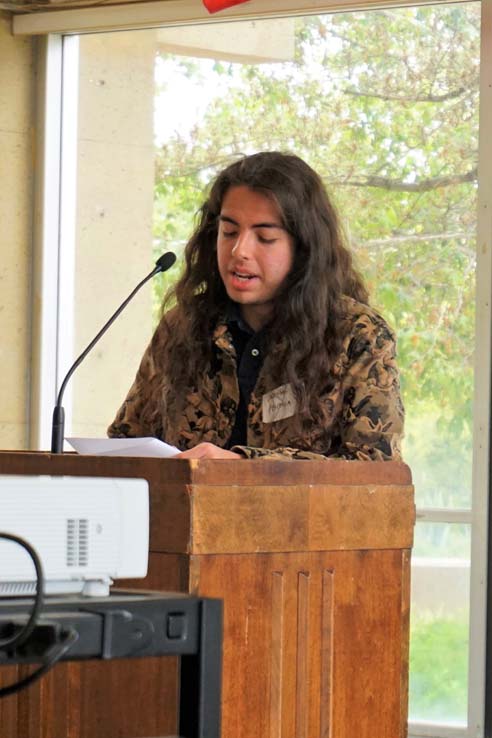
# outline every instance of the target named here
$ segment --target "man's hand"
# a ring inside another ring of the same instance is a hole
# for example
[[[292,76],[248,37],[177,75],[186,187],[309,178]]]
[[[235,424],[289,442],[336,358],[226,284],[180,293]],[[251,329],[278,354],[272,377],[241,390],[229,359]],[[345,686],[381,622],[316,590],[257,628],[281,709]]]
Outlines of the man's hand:
[[[242,459],[243,457],[239,454],[219,447],[209,442],[203,442],[191,449],[180,453],[173,457],[179,459],[196,459],[200,458],[219,459]]]

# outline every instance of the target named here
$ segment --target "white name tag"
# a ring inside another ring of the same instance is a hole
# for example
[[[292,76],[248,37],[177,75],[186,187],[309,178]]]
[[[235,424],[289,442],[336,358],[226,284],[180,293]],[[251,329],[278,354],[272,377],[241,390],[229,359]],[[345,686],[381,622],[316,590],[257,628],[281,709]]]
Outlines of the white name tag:
[[[297,412],[297,403],[291,384],[285,384],[264,395],[262,399],[262,422],[269,423],[292,417]]]

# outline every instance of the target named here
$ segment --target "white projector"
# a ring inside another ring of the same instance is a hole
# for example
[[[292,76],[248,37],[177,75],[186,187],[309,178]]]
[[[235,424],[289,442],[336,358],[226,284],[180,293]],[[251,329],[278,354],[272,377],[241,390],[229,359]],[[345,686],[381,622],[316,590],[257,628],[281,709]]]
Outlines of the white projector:
[[[142,479],[59,476],[0,475],[0,532],[13,534],[26,540],[36,551],[43,566],[46,594],[80,594],[90,596],[107,596],[113,579],[143,577],[147,574],[149,535],[149,505],[148,482]],[[0,597],[26,595],[33,595],[36,589],[36,578],[34,566],[28,552],[17,544],[0,538]]]

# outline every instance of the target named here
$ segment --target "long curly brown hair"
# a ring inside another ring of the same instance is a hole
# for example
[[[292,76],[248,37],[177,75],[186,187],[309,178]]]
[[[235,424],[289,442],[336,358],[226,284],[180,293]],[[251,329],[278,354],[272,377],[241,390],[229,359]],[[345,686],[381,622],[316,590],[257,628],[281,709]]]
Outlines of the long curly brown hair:
[[[172,302],[177,306],[163,317],[168,329],[169,364],[167,368],[175,397],[180,389],[194,384],[196,378],[211,370],[213,359],[212,333],[217,322],[224,313],[229,299],[218,271],[216,247],[219,215],[225,194],[232,186],[245,186],[273,200],[279,209],[283,226],[294,240],[294,265],[274,302],[273,318],[269,326],[270,343],[279,347],[266,360],[265,369],[279,385],[288,382],[292,384],[305,417],[313,415],[322,377],[324,388],[329,384],[330,371],[342,343],[341,304],[342,294],[367,304],[368,293],[353,264],[336,211],[318,174],[300,158],[292,154],[273,151],[247,156],[231,164],[217,176],[200,211],[198,224],[185,249],[185,268],[182,276],[165,298],[163,310]]]

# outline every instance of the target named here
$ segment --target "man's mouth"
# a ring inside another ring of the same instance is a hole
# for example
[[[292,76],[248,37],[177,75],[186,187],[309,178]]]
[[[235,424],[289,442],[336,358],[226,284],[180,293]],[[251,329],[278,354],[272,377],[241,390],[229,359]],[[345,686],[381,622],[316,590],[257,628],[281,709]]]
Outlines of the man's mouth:
[[[246,281],[253,279],[256,275],[252,274],[242,273],[237,271],[233,271],[232,273],[235,278]]]

